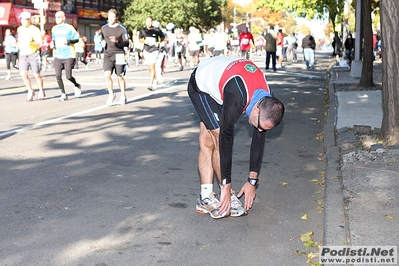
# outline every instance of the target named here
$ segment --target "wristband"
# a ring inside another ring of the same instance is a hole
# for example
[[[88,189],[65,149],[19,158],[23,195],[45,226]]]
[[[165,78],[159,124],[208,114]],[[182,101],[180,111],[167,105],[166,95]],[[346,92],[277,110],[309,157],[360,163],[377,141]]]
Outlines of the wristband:
[[[248,177],[247,182],[251,184],[253,186],[257,186],[258,184],[259,179],[258,178],[254,179],[256,178],[252,178]]]

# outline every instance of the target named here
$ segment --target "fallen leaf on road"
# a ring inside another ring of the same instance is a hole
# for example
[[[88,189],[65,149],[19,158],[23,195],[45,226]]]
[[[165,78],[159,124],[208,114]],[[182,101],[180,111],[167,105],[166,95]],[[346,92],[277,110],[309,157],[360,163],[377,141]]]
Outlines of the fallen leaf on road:
[[[306,214],[302,216],[301,219],[304,220],[308,220],[308,215]]]

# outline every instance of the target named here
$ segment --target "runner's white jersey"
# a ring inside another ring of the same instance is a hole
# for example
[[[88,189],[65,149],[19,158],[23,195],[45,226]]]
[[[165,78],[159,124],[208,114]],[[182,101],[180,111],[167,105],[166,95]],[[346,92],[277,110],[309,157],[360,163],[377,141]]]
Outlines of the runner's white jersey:
[[[244,82],[247,93],[247,104],[252,97],[254,91],[258,89],[263,89],[270,93],[270,90],[268,86],[263,72],[252,62],[246,59],[228,56],[229,57],[219,57],[218,60],[206,59],[201,60],[195,75],[197,85],[200,91],[207,93],[218,103],[221,105],[223,104],[223,92],[225,84],[232,78],[237,76],[241,77]]]

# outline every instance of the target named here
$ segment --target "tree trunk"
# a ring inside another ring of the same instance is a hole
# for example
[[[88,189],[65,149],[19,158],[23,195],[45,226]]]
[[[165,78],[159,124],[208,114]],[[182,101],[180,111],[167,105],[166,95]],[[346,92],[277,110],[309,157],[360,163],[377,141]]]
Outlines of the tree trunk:
[[[358,85],[360,87],[374,87],[373,76],[373,55],[372,36],[372,32],[371,9],[371,0],[362,0],[362,21],[363,25],[362,27],[364,43],[363,46],[363,54],[362,71],[360,81]]]
[[[381,130],[381,135],[385,146],[394,145],[399,145],[399,67],[398,63],[399,53],[399,16],[399,0],[384,0],[380,2],[381,14],[382,42],[383,63],[382,76],[383,108],[383,118]]]

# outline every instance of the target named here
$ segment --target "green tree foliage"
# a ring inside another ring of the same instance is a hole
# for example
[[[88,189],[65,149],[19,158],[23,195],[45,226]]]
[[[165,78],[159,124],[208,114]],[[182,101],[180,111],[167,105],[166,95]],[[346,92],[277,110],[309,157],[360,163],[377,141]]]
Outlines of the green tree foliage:
[[[307,19],[319,18],[327,13],[332,24],[334,29],[338,20],[338,22],[342,21],[342,17],[344,5],[344,0],[264,0],[260,2],[260,6],[266,6],[270,8],[275,11],[282,11],[287,10],[291,12],[295,12],[299,16],[309,18]]]
[[[168,23],[172,22],[178,27],[186,29],[192,26],[203,28],[208,28],[213,27],[222,21],[222,8],[227,4],[226,0],[154,0],[150,1],[144,0],[135,0],[126,4],[124,11],[121,17],[121,23],[130,30],[133,29],[142,29],[145,25],[145,18],[148,16],[152,16],[156,20],[157,20],[164,26]]]

